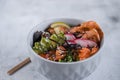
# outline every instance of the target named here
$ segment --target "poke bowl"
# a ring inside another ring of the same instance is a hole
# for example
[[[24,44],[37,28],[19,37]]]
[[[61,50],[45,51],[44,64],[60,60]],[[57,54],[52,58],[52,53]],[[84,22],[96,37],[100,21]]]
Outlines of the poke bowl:
[[[31,30],[28,36],[27,40],[28,48],[32,61],[37,68],[39,73],[47,78],[47,79],[52,80],[80,80],[85,78],[95,71],[100,62],[100,53],[104,40],[104,35],[101,29],[98,24],[94,21],[85,21],[77,19],[63,18],[58,18],[54,19],[51,19],[43,21]]]

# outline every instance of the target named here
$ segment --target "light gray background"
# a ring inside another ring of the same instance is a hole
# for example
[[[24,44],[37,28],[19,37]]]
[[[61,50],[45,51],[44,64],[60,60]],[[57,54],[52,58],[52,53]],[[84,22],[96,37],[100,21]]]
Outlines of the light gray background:
[[[30,64],[11,76],[7,75],[7,71],[18,63],[22,61],[24,59],[29,56],[26,43],[27,36],[30,30],[36,25],[43,20],[51,18],[62,17],[75,18],[82,19],[87,21],[89,20],[93,20],[100,24],[105,34],[105,43],[101,54],[102,56],[102,60],[100,65],[95,72],[85,79],[83,80],[120,80],[120,29],[120,0],[0,0],[0,80],[47,80],[42,76],[40,75],[34,67],[36,66],[31,64]]]

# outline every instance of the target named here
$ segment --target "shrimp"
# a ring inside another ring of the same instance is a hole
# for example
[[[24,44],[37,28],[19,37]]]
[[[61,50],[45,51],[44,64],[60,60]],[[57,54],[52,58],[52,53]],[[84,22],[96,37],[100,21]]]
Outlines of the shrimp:
[[[93,29],[89,31],[85,31],[87,32],[80,38],[91,40],[97,43],[100,42],[100,38],[99,33],[95,30],[97,29]]]
[[[103,33],[99,26],[96,22],[92,21],[87,21],[89,22],[84,22],[82,25],[81,23],[82,29],[87,28],[89,29],[87,30],[95,29],[96,29],[96,30],[99,34],[101,40],[103,37]]]
[[[83,49],[79,50],[79,55],[78,53],[79,60],[83,60],[89,57],[90,57],[90,53],[91,53],[90,49],[86,48],[81,48]]]
[[[63,59],[66,55],[67,53],[66,54],[66,50],[63,46],[59,46],[59,48],[58,46],[55,54],[56,55],[55,60]]]
[[[72,33],[78,33],[76,32],[80,33],[84,33],[82,29],[81,31],[81,26],[76,26],[70,29],[71,34]]]
[[[93,47],[90,54],[92,55],[96,53],[98,51],[98,47]]]
[[[46,59],[50,60],[54,60],[55,56],[55,52],[56,51],[52,50],[48,52],[45,56]]]
[[[82,35],[82,38],[92,40],[96,42],[100,42],[103,37],[103,33],[101,29],[99,27],[96,22],[92,21],[87,21],[89,22],[85,22],[81,24],[81,26],[74,27],[69,30],[71,31],[69,32],[74,33],[78,32],[84,35]],[[83,34],[83,33],[84,33],[85,34]]]

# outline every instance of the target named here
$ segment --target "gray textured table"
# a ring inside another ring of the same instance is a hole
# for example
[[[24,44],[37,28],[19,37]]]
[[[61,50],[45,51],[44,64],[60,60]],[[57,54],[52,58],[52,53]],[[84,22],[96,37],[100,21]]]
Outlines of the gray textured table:
[[[7,71],[12,67],[24,59],[29,56],[26,43],[26,38],[30,30],[41,21],[50,18],[62,17],[75,18],[86,20],[94,20],[98,22],[101,26],[105,34],[105,43],[103,47],[102,54],[102,60],[99,67],[98,66],[97,70],[84,80],[120,80],[120,29],[120,14],[119,16],[120,10],[120,1],[118,0],[0,0],[0,80],[46,80],[44,77],[39,74],[32,64],[32,63],[22,69],[13,75],[11,76],[7,75]]]

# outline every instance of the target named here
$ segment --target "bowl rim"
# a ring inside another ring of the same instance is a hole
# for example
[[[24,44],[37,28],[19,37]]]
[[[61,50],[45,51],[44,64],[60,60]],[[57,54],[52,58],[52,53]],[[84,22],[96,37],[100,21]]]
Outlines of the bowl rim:
[[[64,65],[70,64],[68,65],[73,64],[78,64],[89,61],[98,55],[99,55],[104,43],[104,34],[102,40],[101,41],[101,45],[98,51],[93,55],[88,58],[85,59],[80,61],[70,62],[57,62],[46,59],[40,56],[36,53],[35,53],[30,45],[30,39],[32,36],[33,35],[32,32],[34,32],[35,29],[39,27],[38,26],[42,25],[42,23],[47,21],[54,20],[62,20],[60,19],[69,20],[75,20],[83,22],[86,20],[83,20],[75,18],[49,18],[51,19],[47,19],[42,21],[37,25],[32,28],[28,34],[27,39],[27,43],[28,51],[29,49],[32,53],[30,54],[34,54],[37,58],[38,56],[39,60],[41,59],[46,62],[57,64],[66,64]],[[101,27],[100,27],[102,31],[103,31]],[[46,28],[47,28],[47,27],[46,26]]]

